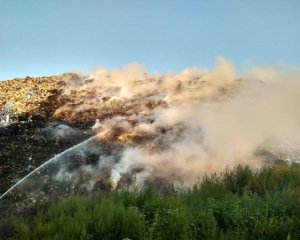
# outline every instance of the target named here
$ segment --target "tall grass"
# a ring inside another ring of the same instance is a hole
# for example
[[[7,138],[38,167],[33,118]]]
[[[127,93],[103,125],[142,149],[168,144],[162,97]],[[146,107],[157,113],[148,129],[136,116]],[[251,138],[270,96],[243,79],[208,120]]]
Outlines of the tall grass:
[[[265,168],[259,171],[253,171],[248,167],[238,167],[233,170],[228,170],[220,175],[206,176],[201,183],[197,184],[191,189],[181,189],[177,191],[172,188],[164,194],[159,193],[150,187],[137,190],[126,190],[100,194],[99,196],[87,197],[74,196],[53,204],[32,217],[20,218],[2,219],[0,226],[0,239],[121,239],[125,238],[136,239],[268,239],[300,239],[300,168],[296,166],[291,167],[284,165],[271,168]]]

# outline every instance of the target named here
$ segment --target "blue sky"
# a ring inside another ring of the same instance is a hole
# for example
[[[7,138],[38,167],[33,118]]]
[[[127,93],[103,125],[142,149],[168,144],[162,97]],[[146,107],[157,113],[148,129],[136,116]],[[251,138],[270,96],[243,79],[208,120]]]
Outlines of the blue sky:
[[[209,68],[213,66],[216,57],[221,55],[226,57],[236,65],[240,71],[259,65],[267,65],[282,64],[300,66],[300,0],[294,0],[187,0],[8,0],[0,0],[0,80],[9,79],[16,77],[51,75],[72,71],[90,72],[100,66],[111,68],[119,68],[130,62],[138,62],[142,64],[151,72],[178,71],[186,67],[194,67]]]

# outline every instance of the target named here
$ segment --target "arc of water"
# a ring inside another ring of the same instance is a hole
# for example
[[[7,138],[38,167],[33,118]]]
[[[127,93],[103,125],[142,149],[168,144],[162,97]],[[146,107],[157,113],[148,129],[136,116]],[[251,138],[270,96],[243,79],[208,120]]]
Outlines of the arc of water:
[[[84,144],[92,140],[98,136],[96,135],[93,136],[74,146],[69,148],[55,156],[50,159],[35,169],[20,180],[11,187],[4,193],[0,196],[0,200],[4,197],[11,191],[15,188],[25,180],[36,172],[38,171],[50,163],[55,161],[56,160],[57,160],[65,154],[72,151],[73,150],[77,148],[83,144]]]

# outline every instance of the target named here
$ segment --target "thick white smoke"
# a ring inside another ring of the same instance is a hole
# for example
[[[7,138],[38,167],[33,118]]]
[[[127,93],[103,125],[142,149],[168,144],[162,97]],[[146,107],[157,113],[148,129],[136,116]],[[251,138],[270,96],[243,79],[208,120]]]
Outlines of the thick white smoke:
[[[124,175],[134,174],[136,180],[142,183],[151,179],[162,178],[174,183],[192,184],[205,174],[222,171],[227,167],[232,167],[238,164],[247,164],[254,167],[259,167],[264,163],[258,153],[261,148],[280,155],[283,145],[288,155],[293,148],[293,158],[297,158],[295,143],[299,142],[300,136],[294,133],[300,132],[300,71],[269,67],[254,69],[239,77],[233,65],[221,57],[212,71],[204,71],[193,69],[187,69],[178,74],[151,75],[142,67],[136,64],[126,66],[123,70],[110,70],[100,69],[93,75],[88,78],[81,77],[72,83],[67,82],[64,93],[73,99],[73,106],[68,104],[57,110],[56,114],[66,111],[71,111],[75,104],[74,112],[92,110],[101,112],[105,111],[118,112],[110,117],[97,120],[97,125],[93,128],[99,135],[100,141],[110,141],[125,147],[121,160],[112,164],[109,178],[114,188]]]

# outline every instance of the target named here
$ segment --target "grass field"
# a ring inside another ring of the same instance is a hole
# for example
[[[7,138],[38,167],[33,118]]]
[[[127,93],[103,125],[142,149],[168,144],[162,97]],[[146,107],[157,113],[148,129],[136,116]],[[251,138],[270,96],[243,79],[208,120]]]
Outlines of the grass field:
[[[87,197],[72,196],[60,202],[51,204],[30,217],[2,219],[0,226],[0,239],[121,239],[125,238],[136,239],[269,239],[300,239],[300,167],[294,166],[281,165],[270,168],[265,168],[258,171],[253,171],[247,167],[238,167],[233,170],[228,170],[222,174],[205,177],[203,181],[190,189],[184,188],[179,189],[169,186],[163,191],[158,192],[150,187],[133,190],[124,190]]]

